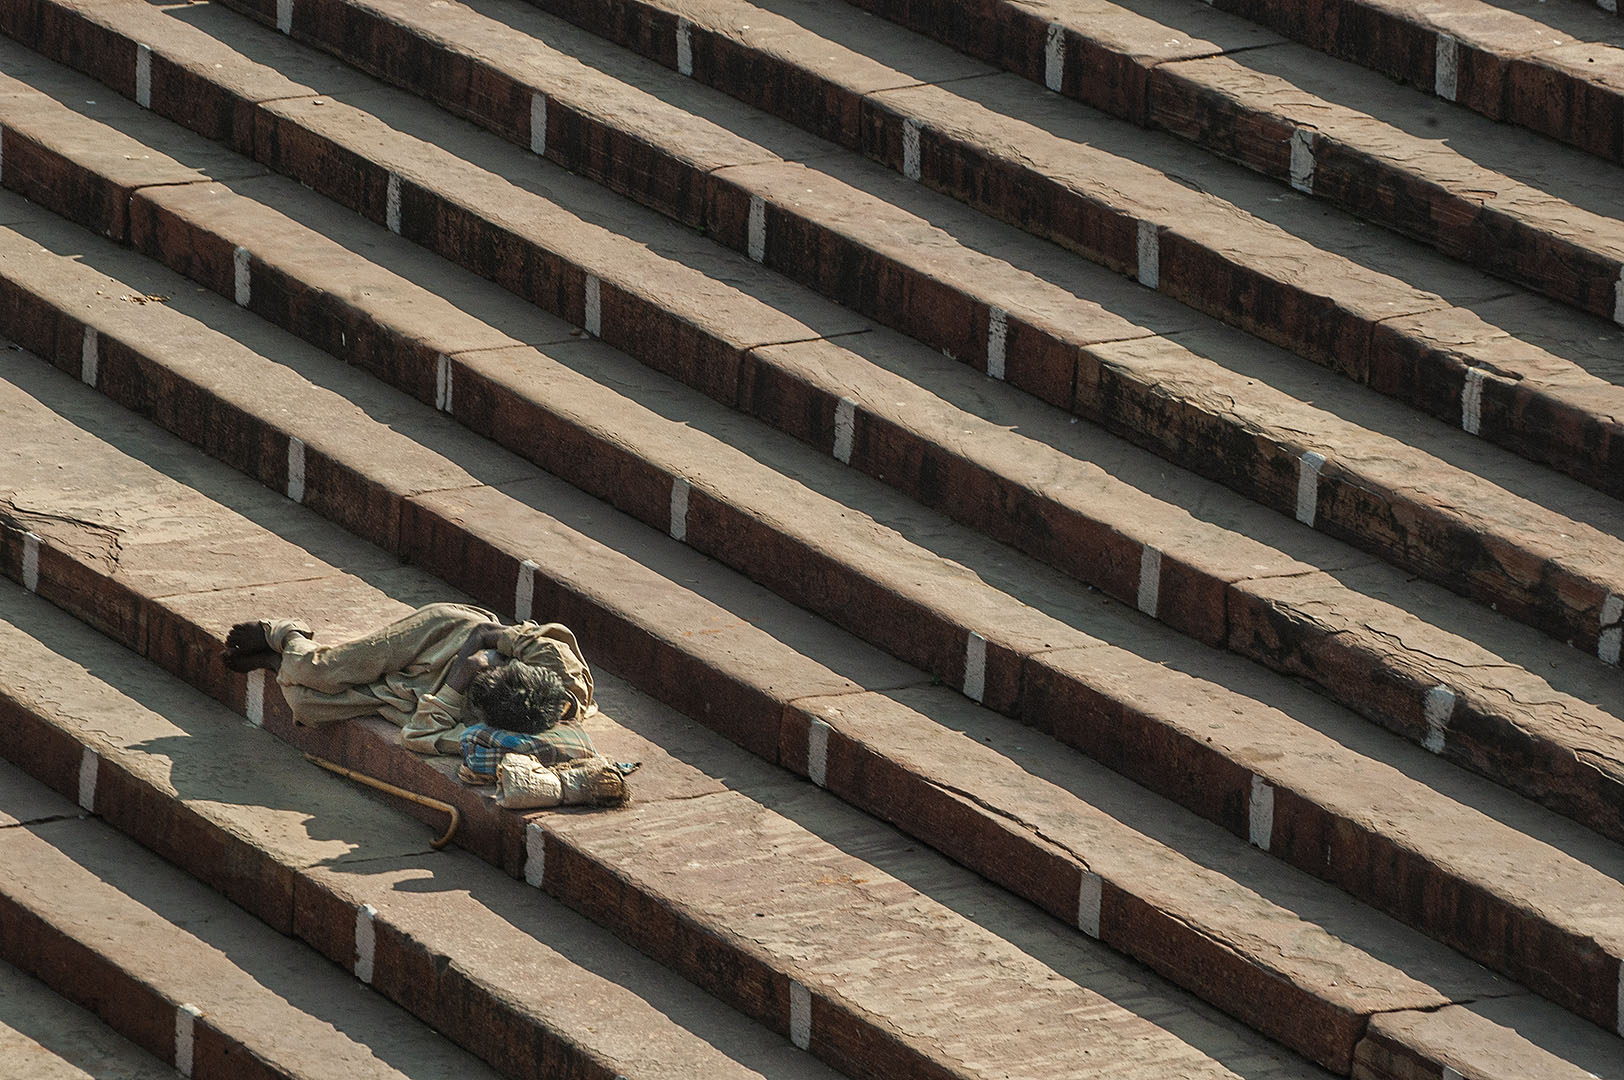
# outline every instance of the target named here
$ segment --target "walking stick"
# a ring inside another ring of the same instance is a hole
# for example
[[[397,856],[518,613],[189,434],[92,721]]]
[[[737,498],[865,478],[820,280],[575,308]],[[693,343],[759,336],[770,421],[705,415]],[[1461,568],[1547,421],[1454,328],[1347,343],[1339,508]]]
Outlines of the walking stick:
[[[448,813],[450,817],[449,826],[444,835],[431,842],[431,847],[437,850],[444,848],[451,840],[460,823],[460,813],[456,807],[448,803],[430,798],[337,764],[306,752],[304,757],[308,761],[327,770],[353,780],[427,807]]]

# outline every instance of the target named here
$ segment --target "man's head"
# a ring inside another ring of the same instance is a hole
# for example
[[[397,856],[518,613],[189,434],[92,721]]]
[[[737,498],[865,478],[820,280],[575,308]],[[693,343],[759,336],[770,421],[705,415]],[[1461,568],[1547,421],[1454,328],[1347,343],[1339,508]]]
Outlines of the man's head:
[[[525,662],[514,660],[497,667],[489,668],[476,675],[470,684],[466,697],[467,721],[483,723],[495,728],[526,734],[538,734],[553,727],[573,713],[577,704],[558,675],[549,669]]]

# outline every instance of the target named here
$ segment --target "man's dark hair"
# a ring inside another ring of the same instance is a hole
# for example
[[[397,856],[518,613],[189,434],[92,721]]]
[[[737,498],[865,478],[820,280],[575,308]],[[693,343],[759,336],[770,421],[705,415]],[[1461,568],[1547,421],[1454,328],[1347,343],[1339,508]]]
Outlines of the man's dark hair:
[[[555,727],[572,707],[573,700],[559,676],[550,669],[514,659],[502,666],[481,671],[472,681],[467,692],[467,709],[469,722],[482,722],[492,727],[524,734],[537,734]]]

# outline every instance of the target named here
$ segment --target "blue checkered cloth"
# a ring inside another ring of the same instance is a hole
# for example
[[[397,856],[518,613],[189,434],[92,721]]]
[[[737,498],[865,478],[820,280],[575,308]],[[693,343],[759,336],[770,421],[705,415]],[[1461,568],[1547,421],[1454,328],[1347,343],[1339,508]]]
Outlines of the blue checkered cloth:
[[[529,735],[500,729],[484,724],[474,724],[467,727],[461,741],[464,768],[482,781],[494,781],[503,754],[514,753],[529,755],[546,764],[554,764],[596,755],[597,751],[588,733],[580,724],[565,722],[539,734]]]

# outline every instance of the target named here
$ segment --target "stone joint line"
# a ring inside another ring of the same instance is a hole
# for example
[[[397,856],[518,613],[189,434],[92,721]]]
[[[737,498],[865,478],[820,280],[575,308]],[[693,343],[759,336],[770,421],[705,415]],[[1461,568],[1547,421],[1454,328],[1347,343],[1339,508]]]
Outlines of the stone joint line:
[[[1481,432],[1482,395],[1486,374],[1480,367],[1470,367],[1465,372],[1461,396],[1461,428],[1468,433],[1478,436]]]
[[[1293,132],[1290,142],[1290,183],[1294,189],[1305,194],[1312,194],[1315,169],[1314,149],[1318,134],[1309,128],[1298,128]]]
[[[1315,451],[1307,451],[1301,455],[1299,462],[1299,477],[1296,510],[1296,519],[1302,523],[1313,528],[1317,514],[1317,493],[1320,471],[1326,460],[1325,456]]]
[[[30,531],[23,534],[22,584],[29,593],[37,593],[38,589],[41,537]]]
[[[95,796],[99,766],[99,757],[89,745],[83,747],[78,779],[78,804],[87,813],[95,814]]]
[[[601,290],[600,279],[595,275],[588,275],[584,287],[583,326],[587,333],[595,338],[601,337]]]
[[[544,887],[545,871],[545,848],[546,834],[540,823],[532,822],[525,827],[525,850],[524,879],[526,883],[538,889]]]
[[[1138,224],[1137,241],[1137,280],[1141,285],[1154,290],[1159,289],[1159,234],[1157,226],[1148,220],[1140,220]]]
[[[264,727],[264,708],[267,674],[264,669],[256,669],[248,674],[245,687],[244,715],[250,724],[256,727]]]
[[[401,178],[397,173],[389,172],[386,195],[386,225],[391,232],[397,235],[401,234]]]
[[[376,942],[376,919],[378,912],[372,904],[367,903],[357,907],[355,930],[355,954],[354,973],[361,982],[370,985],[373,979]]]
[[[453,371],[450,357],[445,354],[438,354],[436,366],[436,410],[450,414],[453,409]]]
[[[83,329],[80,378],[85,384],[94,388],[97,384],[99,364],[99,333],[87,324]]]
[[[1003,381],[1006,377],[1006,357],[1008,318],[1008,312],[998,307],[988,307],[988,332],[986,372],[988,376]]]
[[[515,589],[514,608],[515,619],[520,622],[530,621],[533,610],[535,576],[540,566],[532,559],[525,559],[518,566]]]
[[[289,436],[287,455],[287,497],[294,502],[302,503],[305,496],[305,443],[298,438]]]
[[[1159,604],[1159,591],[1161,568],[1161,551],[1147,543],[1142,550],[1140,573],[1137,595],[1137,607],[1141,612],[1154,618],[1158,616]]]
[[[1447,686],[1439,684],[1426,693],[1423,709],[1427,730],[1423,742],[1424,748],[1435,754],[1441,754],[1445,748],[1447,728],[1459,696]]]
[[[792,980],[790,985],[789,1008],[789,1026],[791,1041],[798,1049],[805,1050],[809,1049],[811,1034],[811,995],[809,989],[797,980]]]
[[[1624,645],[1624,625],[1620,625],[1624,618],[1624,598],[1614,593],[1609,593],[1603,603],[1600,616],[1600,630],[1598,638],[1598,658],[1611,665],[1619,666],[1621,657],[1621,645]]]
[[[247,248],[239,245],[233,250],[234,292],[234,299],[238,306],[247,307],[251,301],[250,254]]]
[[[174,1067],[184,1077],[191,1077],[194,1065],[195,1021],[203,1014],[197,1005],[184,1003],[177,1006],[175,1021]]]
[[[685,542],[690,491],[692,486],[689,481],[681,477],[673,477],[670,495],[669,524],[669,534],[675,540]]]
[[[764,198],[758,195],[752,195],[749,203],[747,240],[748,256],[757,263],[764,263],[766,242],[765,233],[766,226]]]
[[[151,46],[138,43],[135,61],[135,100],[139,107],[151,110],[151,75],[152,55]]]
[[[1435,92],[1438,96],[1453,102],[1457,97],[1459,57],[1458,40],[1452,35],[1439,32],[1437,36],[1435,55]]]
[[[967,640],[962,688],[964,694],[972,700],[980,703],[984,699],[987,650],[987,640],[977,632],[970,630]]]
[[[807,751],[808,777],[813,783],[821,788],[826,787],[826,776],[828,744],[832,728],[826,721],[814,717],[809,724],[807,736]]]
[[[834,420],[835,429],[832,455],[843,464],[849,464],[853,448],[855,430],[856,402],[848,397],[841,397],[837,405]]]
[[[530,145],[532,152],[539,156],[544,156],[546,152],[547,104],[545,95],[538,92],[532,93]]]
[[[1101,932],[1101,918],[1103,891],[1103,880],[1100,875],[1085,869],[1080,876],[1077,925],[1080,930],[1092,938],[1099,939]]]
[[[1044,84],[1047,89],[1054,92],[1060,92],[1063,85],[1065,54],[1065,42],[1064,27],[1058,23],[1050,23],[1047,28],[1045,52],[1045,67]]]
[[[676,31],[676,41],[677,67],[679,74],[691,78],[693,74],[692,45],[692,23],[685,18],[678,17]]]
[[[1249,842],[1267,853],[1272,839],[1274,808],[1274,788],[1259,775],[1254,774],[1251,787],[1251,796],[1249,802]]]
[[[921,177],[921,153],[920,149],[921,133],[921,126],[918,120],[910,117],[903,120],[903,173],[910,180],[919,181]]]

